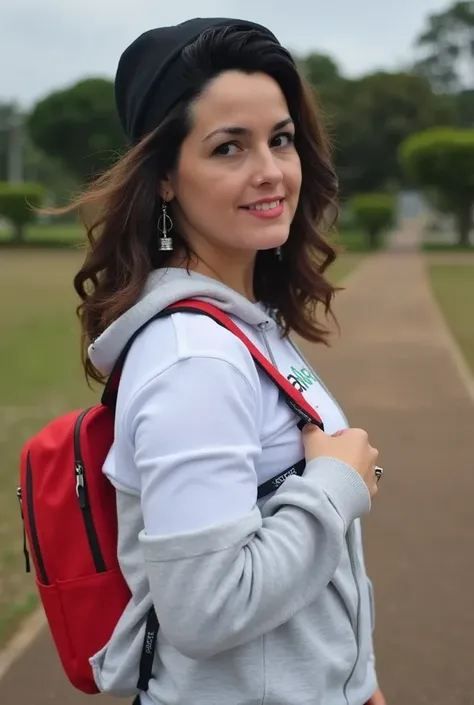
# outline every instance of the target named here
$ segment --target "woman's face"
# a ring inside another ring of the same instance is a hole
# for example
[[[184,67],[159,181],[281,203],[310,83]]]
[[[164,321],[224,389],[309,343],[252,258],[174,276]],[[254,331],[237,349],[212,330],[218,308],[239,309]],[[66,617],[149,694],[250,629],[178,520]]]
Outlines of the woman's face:
[[[196,253],[220,252],[235,257],[255,256],[256,251],[280,246],[288,239],[291,223],[297,207],[302,178],[300,160],[294,145],[294,128],[285,98],[278,84],[269,76],[259,73],[250,75],[237,71],[228,71],[216,78],[192,107],[193,125],[191,132],[183,142],[177,166],[164,188],[169,198],[174,198],[173,215],[177,220],[180,230]]]

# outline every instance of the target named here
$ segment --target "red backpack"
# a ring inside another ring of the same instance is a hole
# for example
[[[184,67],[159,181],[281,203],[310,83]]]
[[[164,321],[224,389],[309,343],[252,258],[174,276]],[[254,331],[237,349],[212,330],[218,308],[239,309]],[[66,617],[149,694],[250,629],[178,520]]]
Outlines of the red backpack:
[[[300,419],[299,427],[310,421],[323,428],[321,419],[303,397],[262,354],[227,315],[212,305],[193,300],[175,303],[149,320],[129,341],[119,358],[107,382],[100,404],[82,411],[73,411],[54,420],[26,443],[21,453],[20,484],[18,492],[25,532],[24,554],[29,572],[29,556],[27,544],[32,557],[37,586],[52,636],[66,675],[74,686],[85,693],[92,694],[99,692],[88,660],[108,643],[116,625],[131,596],[118,564],[117,553],[117,521],[115,489],[101,470],[114,438],[114,409],[120,376],[127,353],[138,334],[154,319],[175,312],[194,312],[207,315],[236,335],[248,348],[256,364],[263,369],[279,388],[286,401]],[[137,686],[138,690],[147,690],[152,668],[159,622],[153,609],[148,614]],[[257,492],[259,498],[275,490],[291,474],[302,474],[306,463],[302,460],[262,485]]]

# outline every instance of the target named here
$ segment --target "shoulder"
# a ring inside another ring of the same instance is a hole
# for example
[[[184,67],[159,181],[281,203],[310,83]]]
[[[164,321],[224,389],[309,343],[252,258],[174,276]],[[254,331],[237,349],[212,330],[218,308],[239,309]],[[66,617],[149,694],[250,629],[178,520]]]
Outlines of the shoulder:
[[[231,375],[240,375],[255,392],[259,387],[259,376],[253,359],[247,348],[235,335],[207,316],[191,313],[174,313],[169,316],[152,321],[137,338],[129,351],[122,374],[121,387],[128,390],[128,397],[158,377],[165,375],[168,370],[185,370],[192,374],[193,368],[198,371],[217,369],[221,378],[226,371]]]

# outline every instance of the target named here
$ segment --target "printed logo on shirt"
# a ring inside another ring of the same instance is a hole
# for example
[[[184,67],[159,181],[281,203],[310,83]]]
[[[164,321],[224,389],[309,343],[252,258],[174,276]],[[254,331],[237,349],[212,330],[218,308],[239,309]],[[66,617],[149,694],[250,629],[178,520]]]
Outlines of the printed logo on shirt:
[[[298,369],[292,366],[291,368],[291,373],[287,377],[288,381],[292,384],[292,386],[302,393],[306,391],[317,381],[317,377],[309,370],[305,367]]]

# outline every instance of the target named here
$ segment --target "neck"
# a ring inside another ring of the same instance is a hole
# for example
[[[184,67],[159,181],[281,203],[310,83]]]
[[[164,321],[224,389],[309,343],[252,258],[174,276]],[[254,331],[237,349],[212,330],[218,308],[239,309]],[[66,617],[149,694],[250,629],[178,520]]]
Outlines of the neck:
[[[205,252],[198,252],[191,260],[188,266],[190,270],[219,281],[246,298],[251,302],[255,302],[254,288],[253,284],[256,254],[252,253],[221,252],[217,253],[209,251]],[[177,253],[170,264],[177,267],[185,267],[186,263],[182,253]]]

